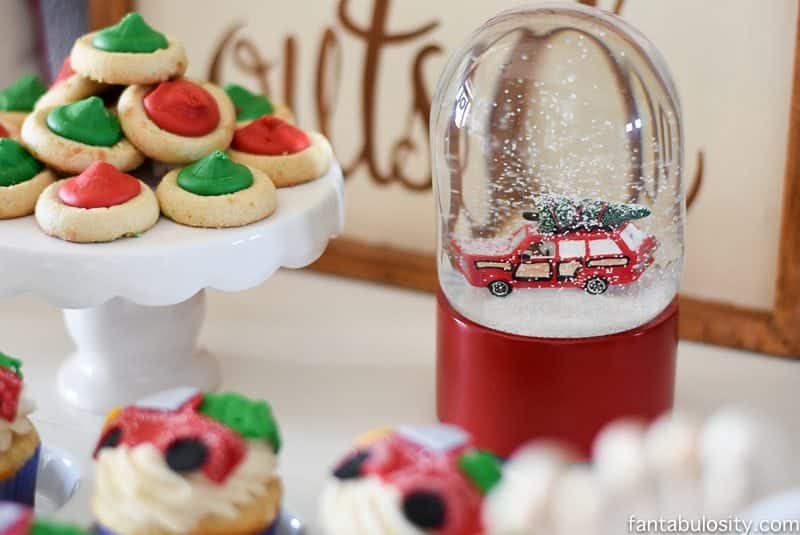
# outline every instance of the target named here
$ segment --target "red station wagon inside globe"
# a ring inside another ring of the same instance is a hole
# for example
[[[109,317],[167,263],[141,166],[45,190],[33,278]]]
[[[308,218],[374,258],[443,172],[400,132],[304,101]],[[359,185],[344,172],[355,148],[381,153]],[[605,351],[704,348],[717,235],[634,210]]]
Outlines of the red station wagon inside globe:
[[[455,264],[471,285],[488,288],[493,295],[503,297],[509,295],[513,288],[557,288],[561,287],[580,288],[593,295],[603,294],[610,285],[622,285],[635,282],[653,262],[653,253],[657,246],[656,239],[637,228],[632,222],[614,229],[579,230],[558,234],[538,234],[532,225],[524,225],[515,231],[509,239],[495,240],[462,239],[453,241],[452,248],[456,255]]]

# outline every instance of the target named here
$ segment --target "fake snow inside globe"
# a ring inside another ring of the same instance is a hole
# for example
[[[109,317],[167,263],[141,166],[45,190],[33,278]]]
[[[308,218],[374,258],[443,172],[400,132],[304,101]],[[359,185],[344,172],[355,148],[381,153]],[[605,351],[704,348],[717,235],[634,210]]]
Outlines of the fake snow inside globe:
[[[557,338],[601,336],[631,330],[653,320],[675,300],[682,266],[684,209],[680,107],[674,86],[659,54],[642,35],[611,14],[573,5],[544,5],[501,13],[478,29],[445,68],[432,105],[432,159],[439,215],[438,269],[441,288],[449,304],[464,317],[488,328],[523,336]]]

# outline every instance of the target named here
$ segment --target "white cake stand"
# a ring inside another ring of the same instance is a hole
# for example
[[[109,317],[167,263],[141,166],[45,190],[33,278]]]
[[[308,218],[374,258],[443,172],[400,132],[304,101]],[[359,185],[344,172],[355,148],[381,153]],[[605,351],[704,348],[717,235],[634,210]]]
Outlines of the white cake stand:
[[[300,268],[310,264],[322,254],[330,238],[342,231],[343,222],[343,185],[341,169],[335,164],[325,176],[304,185],[279,190],[277,212],[261,222],[235,229],[199,229],[182,226],[162,217],[156,226],[138,238],[124,239],[105,244],[73,244],[43,235],[32,216],[0,222],[0,298],[28,292],[41,297],[64,310],[65,323],[78,349],[59,370],[58,382],[61,395],[76,406],[98,413],[166,388],[182,384],[209,390],[218,385],[219,370],[212,356],[196,347],[196,339],[204,317],[204,288],[213,288],[226,291],[240,291],[259,285],[281,267]]]

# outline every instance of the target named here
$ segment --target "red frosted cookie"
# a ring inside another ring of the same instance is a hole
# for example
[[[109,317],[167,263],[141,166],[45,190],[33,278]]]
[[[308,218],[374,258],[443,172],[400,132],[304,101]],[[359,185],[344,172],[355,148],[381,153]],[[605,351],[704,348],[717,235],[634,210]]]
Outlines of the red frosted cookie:
[[[233,160],[258,168],[267,174],[278,187],[292,186],[318,178],[327,172],[332,162],[332,150],[326,138],[320,134],[313,132],[307,133],[292,125],[276,117],[267,115],[254,120],[245,126],[236,130],[229,153]]]
[[[154,193],[146,184],[134,177],[120,171],[110,163],[99,161],[88,167],[83,173],[54,183],[43,191],[36,205],[36,220],[46,234],[75,242],[108,242],[122,237],[139,235],[152,227],[159,219],[159,207]]]
[[[181,78],[160,83],[154,86],[134,85],[127,88],[120,97],[118,108],[120,121],[127,138],[146,155],[158,161],[178,164],[196,161],[216,150],[225,150],[230,143],[235,127],[235,111],[232,103],[223,90],[214,84]]]

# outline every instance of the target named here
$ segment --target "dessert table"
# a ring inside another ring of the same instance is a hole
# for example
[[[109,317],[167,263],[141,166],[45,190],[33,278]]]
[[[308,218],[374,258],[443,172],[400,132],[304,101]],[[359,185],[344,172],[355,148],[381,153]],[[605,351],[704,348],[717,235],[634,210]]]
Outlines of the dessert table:
[[[331,464],[346,450],[353,436],[375,427],[408,422],[431,421],[434,417],[434,299],[431,295],[304,272],[282,271],[254,290],[237,293],[207,292],[208,312],[199,343],[220,358],[223,388],[232,388],[271,400],[286,440],[280,463],[287,489],[286,506],[309,525],[311,535],[316,534],[316,497]],[[22,296],[0,301],[0,350],[24,359],[28,388],[39,407],[33,418],[46,444],[71,451],[87,479],[91,471],[90,454],[103,418],[63,403],[57,393],[55,372],[72,345],[58,309],[37,298]],[[759,408],[790,429],[794,438],[800,439],[800,428],[796,416],[796,386],[800,381],[800,364],[682,341],[679,349],[677,407],[704,416],[720,406],[740,402]],[[89,481],[85,480],[73,499],[57,516],[83,522],[88,516]]]

